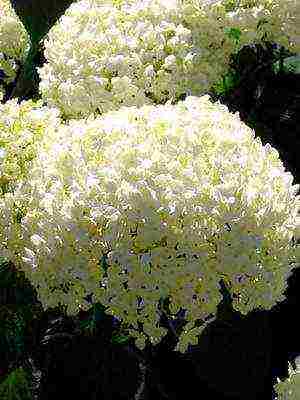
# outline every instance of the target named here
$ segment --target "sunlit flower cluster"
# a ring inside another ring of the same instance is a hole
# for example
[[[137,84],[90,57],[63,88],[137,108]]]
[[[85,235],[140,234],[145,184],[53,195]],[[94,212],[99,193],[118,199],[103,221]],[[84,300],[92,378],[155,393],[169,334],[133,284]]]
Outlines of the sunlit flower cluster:
[[[83,0],[71,5],[64,15],[50,31],[45,42],[45,56],[48,62],[38,70],[41,78],[40,91],[44,99],[50,105],[55,105],[61,109],[66,118],[80,118],[95,112],[102,113],[125,106],[139,106],[149,104],[161,104],[171,99],[176,101],[184,94],[199,95],[204,94],[227,72],[231,54],[236,52],[248,43],[261,43],[268,40],[285,46],[293,51],[299,50],[299,8],[296,0],[280,1],[222,1],[140,0],[122,1]],[[229,32],[231,28],[241,32],[239,40],[235,40]]]
[[[268,144],[264,147],[252,130],[220,103],[212,103],[208,95],[202,96],[227,70],[231,54],[251,43],[276,42],[293,51],[300,51],[300,10],[296,0],[225,0],[221,1],[189,0],[81,0],[73,3],[47,35],[45,43],[46,64],[40,69],[42,102],[18,102],[14,100],[0,105],[0,253],[22,270],[35,288],[44,309],[63,304],[70,316],[91,306],[85,296],[93,294],[93,301],[107,306],[107,312],[122,320],[140,348],[144,348],[146,336],[154,343],[158,343],[167,331],[159,325],[161,300],[170,299],[167,316],[172,320],[180,309],[185,309],[187,322],[176,349],[184,352],[189,344],[195,344],[206,324],[199,325],[199,321],[213,321],[221,296],[219,283],[222,278],[233,298],[233,307],[245,315],[256,308],[269,309],[286,298],[284,293],[291,270],[300,265],[300,250],[293,240],[300,236],[298,185],[293,185],[293,176],[285,170],[277,151]],[[6,83],[13,81],[17,70],[16,60],[23,61],[29,48],[28,35],[7,0],[0,0],[0,65]],[[183,94],[188,95],[185,101],[179,101]],[[0,86],[0,100],[5,91]]]
[[[153,343],[159,342],[167,331],[159,326],[159,301],[169,296],[170,304],[168,312],[171,319],[181,307],[186,310],[188,322],[176,348],[184,353],[189,343],[195,344],[204,326],[194,326],[196,320],[213,318],[221,298],[219,282],[222,278],[232,294],[234,308],[244,314],[256,308],[269,309],[285,297],[283,293],[287,286],[286,279],[299,260],[299,248],[290,242],[299,224],[297,217],[299,206],[298,185],[292,185],[293,176],[285,171],[277,151],[269,145],[263,146],[252,130],[220,103],[211,103],[209,96],[196,97],[190,96],[176,104],[123,108],[106,114],[101,117],[70,121],[45,138],[31,168],[30,181],[18,188],[1,209],[2,217],[8,225],[17,226],[23,249],[12,247],[11,254],[36,288],[39,298],[45,309],[62,303],[66,305],[68,314],[76,314],[80,308],[88,309],[87,295],[93,293],[94,299],[107,307],[107,311],[129,325],[129,333],[137,339],[136,345],[143,348],[147,334]],[[19,222],[13,221],[14,204],[23,204],[25,211]],[[143,323],[143,331],[139,332],[139,323]]]
[[[226,72],[229,55],[237,49],[235,42],[224,34],[225,21],[220,17],[221,11],[216,11],[211,7],[204,10],[205,2],[199,7],[200,2],[175,0],[119,1],[82,0],[72,5],[58,22],[50,31],[45,42],[45,55],[47,62],[39,71],[41,79],[40,90],[44,100],[49,104],[58,106],[67,118],[80,118],[96,111],[100,113],[117,109],[123,106],[139,106],[149,104],[161,104],[170,99],[176,100],[187,92],[194,95],[202,94],[209,89],[213,82]]]

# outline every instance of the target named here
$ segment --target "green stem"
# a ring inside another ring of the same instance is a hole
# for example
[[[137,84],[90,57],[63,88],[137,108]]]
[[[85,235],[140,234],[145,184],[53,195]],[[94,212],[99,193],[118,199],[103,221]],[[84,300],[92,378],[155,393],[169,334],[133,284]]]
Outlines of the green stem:
[[[39,80],[34,60],[37,54],[39,47],[39,43],[32,43],[30,48],[26,59],[21,69],[15,86],[9,98],[19,98],[22,100],[31,97],[32,95],[37,96],[38,94],[38,86]]]

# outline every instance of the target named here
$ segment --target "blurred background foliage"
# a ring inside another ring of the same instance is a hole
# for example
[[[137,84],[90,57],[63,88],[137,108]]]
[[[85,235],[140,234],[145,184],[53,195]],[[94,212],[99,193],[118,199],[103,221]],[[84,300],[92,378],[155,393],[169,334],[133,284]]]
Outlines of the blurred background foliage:
[[[7,400],[32,400],[32,393],[30,387],[30,376],[24,368],[20,367],[10,372],[6,377],[0,386],[0,398]]]

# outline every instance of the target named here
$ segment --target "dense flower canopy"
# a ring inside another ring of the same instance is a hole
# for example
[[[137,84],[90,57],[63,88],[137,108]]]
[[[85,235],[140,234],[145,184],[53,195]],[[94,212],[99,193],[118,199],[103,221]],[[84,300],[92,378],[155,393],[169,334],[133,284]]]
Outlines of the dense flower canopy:
[[[286,280],[299,259],[298,249],[290,242],[299,224],[297,217],[299,206],[298,185],[292,185],[293,176],[285,171],[277,151],[269,145],[263,146],[252,130],[220,103],[212,103],[208,96],[196,97],[191,96],[175,105],[168,103],[164,105],[122,108],[99,117],[70,121],[45,137],[38,155],[32,163],[29,181],[19,186],[15,192],[6,194],[2,202],[0,223],[19,233],[6,242],[6,254],[23,269],[38,292],[39,299],[45,308],[65,303],[68,314],[75,314],[81,308],[90,308],[84,297],[93,292],[94,300],[108,307],[107,311],[130,325],[130,334],[137,338],[137,344],[143,348],[145,336],[136,330],[138,321],[142,322],[144,331],[156,343],[165,333],[165,329],[158,326],[159,317],[158,304],[161,299],[170,296],[171,302],[169,311],[173,317],[181,307],[187,310],[188,324],[177,347],[184,352],[188,343],[194,343],[203,327],[194,327],[195,320],[213,317],[222,298],[219,289],[219,280],[224,279],[233,297],[233,307],[244,314],[258,307],[268,309],[285,298]],[[23,213],[19,221],[13,219],[15,203],[22,208]]]
[[[227,71],[230,55],[250,43],[276,42],[293,51],[300,51],[300,10],[295,0],[212,1],[181,0],[81,0],[74,3],[48,34],[45,44],[47,62],[39,71],[41,79],[40,88],[44,103],[10,101],[0,107],[0,255],[7,257],[23,270],[36,289],[44,309],[64,304],[70,316],[90,307],[86,296],[91,294],[106,307],[108,312],[124,322],[140,348],[144,348],[146,335],[155,344],[167,333],[159,324],[161,300],[169,298],[168,317],[173,318],[180,309],[186,309],[188,322],[176,348],[184,352],[189,344],[195,344],[205,325],[199,326],[198,321],[212,321],[221,298],[219,282],[223,279],[233,298],[233,307],[244,314],[256,308],[270,309],[283,299],[288,277],[300,261],[299,247],[292,241],[300,233],[298,185],[293,185],[293,176],[285,170],[277,151],[269,145],[264,146],[251,130],[224,106],[210,102],[209,96],[201,96]],[[6,0],[0,0],[0,65],[6,84],[16,77],[16,60],[24,60],[29,46],[28,36]],[[193,94],[184,101],[179,101],[183,94]],[[62,123],[58,109],[69,122]]]

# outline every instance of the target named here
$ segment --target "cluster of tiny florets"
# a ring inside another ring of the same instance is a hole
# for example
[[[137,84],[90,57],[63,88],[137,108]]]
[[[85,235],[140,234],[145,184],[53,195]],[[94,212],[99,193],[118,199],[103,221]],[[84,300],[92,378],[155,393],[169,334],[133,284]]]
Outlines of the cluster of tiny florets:
[[[0,253],[23,270],[35,289],[44,308],[65,305],[69,316],[90,307],[87,295],[93,295],[93,302],[101,302],[110,314],[121,320],[142,350],[147,336],[154,345],[167,333],[160,325],[162,300],[169,299],[167,315],[172,320],[180,309],[185,309],[187,322],[176,349],[184,352],[189,344],[196,344],[205,324],[214,319],[221,296],[219,282],[223,279],[233,299],[233,307],[245,315],[256,308],[269,309],[284,299],[287,279],[300,260],[300,250],[293,239],[300,237],[298,185],[293,185],[293,176],[285,170],[276,150],[268,144],[263,146],[252,130],[220,103],[213,104],[205,92],[227,72],[230,56],[246,44],[275,42],[293,51],[299,51],[299,8],[296,0],[225,0],[221,1],[177,0],[82,0],[74,2],[48,34],[45,43],[46,64],[39,69],[42,100],[38,103],[10,101],[0,107]],[[14,81],[17,68],[16,60],[24,60],[29,48],[28,35],[7,0],[0,1],[0,68],[4,73],[4,83]]]
[[[228,2],[216,1],[211,2],[191,0],[185,1],[176,0],[118,1],[83,0],[72,4],[65,14],[50,31],[45,41],[45,56],[48,62],[38,70],[41,78],[40,89],[42,97],[50,105],[54,105],[60,108],[66,118],[81,118],[95,112],[100,114],[126,106],[140,106],[150,104],[163,104],[168,100],[177,101],[183,94],[200,95],[205,93],[227,72],[231,54],[238,51],[246,44],[273,41],[286,46],[293,51],[298,49],[299,10],[296,6],[296,1],[276,2],[265,1],[247,2],[228,8]],[[234,39],[227,33],[232,28],[241,33],[238,41]]]
[[[268,309],[285,298],[286,280],[298,259],[291,240],[299,224],[297,217],[299,206],[298,185],[292,185],[293,176],[285,171],[277,151],[269,145],[263,146],[252,130],[242,123],[237,114],[231,114],[225,106],[210,101],[209,96],[196,97],[190,96],[176,104],[123,108],[97,118],[91,117],[87,120],[73,120],[57,129],[57,134],[47,136],[31,168],[30,182],[20,186],[14,194],[15,201],[25,203],[26,213],[18,224],[23,246],[18,262],[38,291],[39,299],[45,308],[65,303],[68,314],[75,314],[81,308],[88,308],[87,295],[93,293],[94,299],[108,307],[106,311],[129,325],[130,334],[137,338],[137,344],[143,348],[147,334],[155,344],[167,331],[159,326],[159,300],[170,297],[170,318],[182,307],[186,310],[188,323],[180,337],[177,349],[185,351],[188,344],[195,343],[204,326],[195,326],[195,321],[212,318],[222,297],[219,290],[220,278],[225,281],[233,297],[233,307],[244,314],[256,308]],[[2,212],[11,215],[14,207],[6,204]],[[138,330],[139,323],[143,323],[143,333]]]
[[[215,22],[212,28],[210,20],[203,11],[196,8],[183,6],[181,1],[124,1],[112,2],[84,0],[72,5],[56,25],[50,31],[45,42],[45,55],[47,62],[39,71],[41,79],[40,90],[43,97],[48,103],[59,107],[67,118],[79,118],[94,112],[102,113],[125,106],[139,106],[149,104],[161,104],[170,99],[175,100],[188,91],[196,95],[204,92],[210,85],[210,81],[224,70],[220,43],[224,36],[222,30],[223,23]],[[188,21],[194,22],[193,13],[197,14],[199,25],[194,27]],[[234,47],[233,43],[228,39],[231,53]],[[214,44],[213,57],[208,48]]]
[[[1,256],[7,256],[7,248],[13,249],[18,249],[19,238],[22,242],[17,225],[9,221],[17,221],[22,212],[23,205],[14,200],[13,194],[17,189],[19,185],[24,185],[30,179],[30,175],[32,162],[40,149],[41,143],[44,136],[48,136],[55,134],[57,126],[61,124],[59,116],[59,111],[42,105],[42,101],[36,102],[30,101],[24,101],[18,104],[17,99],[13,99],[4,104],[0,104],[0,204],[1,215],[0,222],[0,238],[4,253]],[[18,254],[17,250],[9,253],[11,261],[15,258],[10,256]],[[12,210],[12,215],[7,211]],[[15,205],[12,209],[12,201]]]

